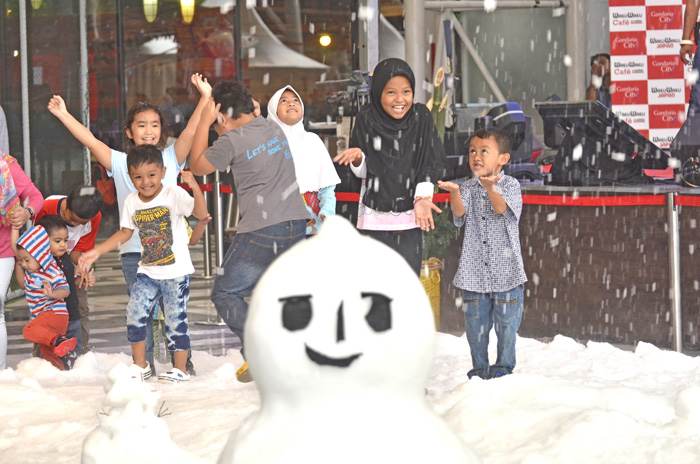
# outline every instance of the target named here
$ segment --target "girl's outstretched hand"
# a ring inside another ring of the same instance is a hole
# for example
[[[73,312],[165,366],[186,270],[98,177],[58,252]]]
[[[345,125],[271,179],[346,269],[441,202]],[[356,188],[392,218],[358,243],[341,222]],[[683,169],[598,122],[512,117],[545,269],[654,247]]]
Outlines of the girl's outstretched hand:
[[[64,101],[60,95],[53,95],[49,102],[47,106],[48,110],[54,115],[58,117],[58,116],[67,112],[67,109]]]
[[[191,82],[198,90],[201,96],[207,98],[211,97],[212,91],[212,86],[208,83],[207,79],[202,77],[201,73],[194,73],[191,77]]]
[[[353,165],[358,166],[361,164],[362,158],[362,151],[360,148],[354,147],[345,150],[336,156],[333,161],[341,165],[347,165],[352,163]]]

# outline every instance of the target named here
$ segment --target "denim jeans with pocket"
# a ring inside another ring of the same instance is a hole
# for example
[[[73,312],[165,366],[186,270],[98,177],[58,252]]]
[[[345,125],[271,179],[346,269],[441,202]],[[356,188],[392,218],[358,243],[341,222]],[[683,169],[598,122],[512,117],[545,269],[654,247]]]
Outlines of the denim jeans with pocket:
[[[186,275],[182,277],[171,279],[154,279],[143,273],[138,273],[127,308],[127,335],[129,343],[138,343],[146,340],[147,336],[146,326],[148,321],[152,322],[151,312],[156,301],[162,296],[164,304],[164,315],[166,330],[166,337],[168,341],[168,351],[182,351],[190,349],[190,340],[187,313],[186,312],[190,289],[190,276]]]
[[[218,313],[233,333],[237,335],[243,345],[244,339],[244,327],[248,312],[248,304],[245,300],[251,293],[262,275],[270,264],[280,255],[296,243],[304,239],[306,234],[306,220],[294,220],[280,223],[251,232],[241,233],[236,234],[226,253],[222,266],[215,279],[211,295],[211,299],[215,306]]]
[[[466,327],[466,335],[470,348],[472,358],[473,368],[469,373],[470,378],[475,375],[484,378],[490,378],[512,373],[516,363],[516,354],[515,349],[517,334],[522,318],[523,298],[523,284],[510,290],[502,292],[480,293],[463,290],[462,295]],[[497,337],[497,356],[496,363],[490,367],[488,356],[489,334],[493,326]]]

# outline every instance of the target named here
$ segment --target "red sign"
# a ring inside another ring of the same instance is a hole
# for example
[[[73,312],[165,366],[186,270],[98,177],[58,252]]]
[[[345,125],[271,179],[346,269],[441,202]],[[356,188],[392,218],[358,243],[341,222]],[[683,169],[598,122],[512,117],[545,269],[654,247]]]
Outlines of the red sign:
[[[612,92],[612,105],[627,105],[648,104],[648,85],[647,81],[620,81],[614,84],[614,92]]]
[[[649,105],[649,127],[661,129],[666,128],[680,128],[684,122],[686,109],[684,104],[680,104],[676,105]]]
[[[682,5],[678,4],[677,5],[647,6],[646,10],[646,14],[647,30],[673,29],[674,30],[683,29],[683,12]]]
[[[653,56],[648,56],[648,79],[684,79],[684,65],[681,60],[679,55],[657,55]]]
[[[611,39],[610,41],[611,49],[611,55],[646,55],[646,31],[624,31],[620,32],[610,32]]]

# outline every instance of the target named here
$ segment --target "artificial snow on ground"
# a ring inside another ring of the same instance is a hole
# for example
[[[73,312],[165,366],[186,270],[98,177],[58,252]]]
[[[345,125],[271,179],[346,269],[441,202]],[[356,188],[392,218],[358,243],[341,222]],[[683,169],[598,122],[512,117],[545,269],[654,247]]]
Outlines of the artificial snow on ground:
[[[431,406],[486,463],[500,464],[577,463],[700,463],[700,359],[640,343],[633,352],[619,349],[609,344],[592,342],[583,345],[561,335],[546,343],[520,337],[517,346],[518,363],[514,375],[491,380],[466,379],[471,363],[466,339],[438,333],[438,349],[426,395]],[[175,452],[182,454],[181,462],[215,463],[232,430],[236,429],[260,405],[255,383],[243,384],[236,382],[235,372],[242,362],[239,352],[231,350],[225,357],[215,357],[203,352],[192,352],[197,374],[189,383],[175,384],[146,383],[157,390],[157,402],[152,409],[161,419],[152,421],[146,412],[119,409],[119,400],[130,392],[114,380],[120,363],[130,364],[130,355],[91,352],[79,358],[73,371],[60,372],[40,358],[27,358],[14,369],[0,370],[0,463],[80,463],[84,439],[101,423],[115,425],[127,440],[144,441],[132,445],[137,449],[145,444],[153,450],[163,449],[163,456]],[[148,422],[164,422],[167,427],[151,427],[146,435],[133,432],[133,421]],[[489,354],[495,358],[494,336]],[[92,432],[93,441],[101,434]],[[160,373],[168,366],[158,365]]]

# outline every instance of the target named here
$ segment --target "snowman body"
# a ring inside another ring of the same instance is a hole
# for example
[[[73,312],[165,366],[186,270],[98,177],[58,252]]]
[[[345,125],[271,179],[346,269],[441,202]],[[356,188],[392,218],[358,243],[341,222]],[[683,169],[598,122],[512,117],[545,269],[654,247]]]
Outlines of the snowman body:
[[[435,351],[435,326],[429,302],[418,278],[401,256],[381,243],[360,235],[344,218],[330,217],[318,235],[294,247],[276,260],[262,277],[253,294],[245,329],[247,361],[261,396],[261,408],[232,433],[219,459],[221,464],[336,463],[430,462],[470,464],[481,462],[430,408],[425,399],[425,391]]]

